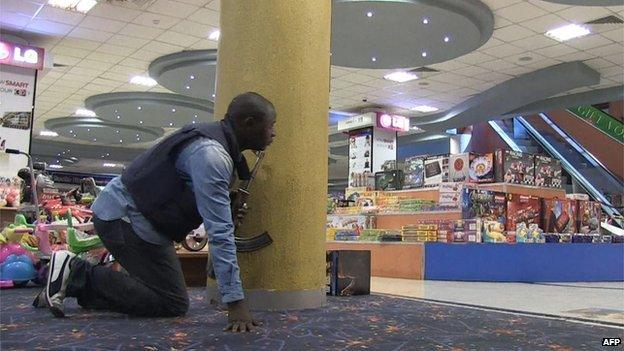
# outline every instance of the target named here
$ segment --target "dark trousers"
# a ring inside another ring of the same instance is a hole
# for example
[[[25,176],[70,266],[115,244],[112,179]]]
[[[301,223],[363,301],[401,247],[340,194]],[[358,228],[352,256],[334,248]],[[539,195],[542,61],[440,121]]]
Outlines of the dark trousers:
[[[180,263],[173,245],[155,245],[142,240],[134,231],[131,225],[123,220],[104,221],[93,217],[94,226],[104,245],[127,272],[119,272],[104,266],[94,266],[80,259],[72,260],[70,280],[67,291],[67,297],[76,297],[80,306],[90,309],[104,309],[136,316],[151,316],[156,317],[179,316],[187,313],[189,302],[186,287]]]

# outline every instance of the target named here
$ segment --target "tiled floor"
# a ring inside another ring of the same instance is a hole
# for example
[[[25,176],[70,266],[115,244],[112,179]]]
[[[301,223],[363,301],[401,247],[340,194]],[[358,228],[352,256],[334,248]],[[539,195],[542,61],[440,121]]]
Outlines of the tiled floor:
[[[602,283],[550,283],[537,284],[515,283],[461,282],[439,281],[428,281],[373,277],[371,283],[372,292],[456,303],[474,305],[492,308],[568,317],[620,324],[624,326],[624,282]]]

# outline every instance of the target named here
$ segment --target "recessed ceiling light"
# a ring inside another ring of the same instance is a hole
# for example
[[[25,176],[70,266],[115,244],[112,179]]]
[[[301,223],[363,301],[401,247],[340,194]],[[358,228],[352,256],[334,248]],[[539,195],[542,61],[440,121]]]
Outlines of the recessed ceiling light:
[[[142,110],[142,108],[143,107],[139,106],[138,105],[137,110]]]
[[[131,78],[130,83],[140,85],[151,87],[157,85],[157,82],[153,79],[149,77],[145,76],[135,76]]]
[[[173,122],[171,122],[170,121],[169,126],[173,126]]]
[[[212,94],[212,97],[215,98],[216,96],[216,94]]]
[[[218,41],[220,37],[220,30],[216,30],[212,32],[211,32],[208,37],[209,40]]]
[[[112,168],[117,166],[117,164],[113,163],[103,163],[103,167],[107,167]]]
[[[186,85],[188,86],[184,87],[188,90],[190,89],[190,86]]]
[[[93,111],[83,108],[78,108],[75,112],[74,114],[77,116],[94,117],[96,117],[96,113]]]
[[[389,80],[395,81],[400,83],[418,79],[417,75],[411,72],[403,71],[397,71],[392,73],[391,73],[384,76],[384,79]]]
[[[373,12],[370,11],[366,13],[366,16],[370,18],[373,17]]]
[[[139,124],[143,124],[143,121],[141,120],[140,119]]]
[[[429,24],[430,22],[429,18],[426,18],[426,17],[422,19],[422,23],[425,24]]]
[[[196,114],[194,114],[194,118],[197,118],[199,116]]]
[[[62,165],[58,164],[51,164],[47,166],[49,167],[47,168],[58,169],[62,169],[63,167]],[[57,162],[59,162],[58,159]]]
[[[43,130],[41,131],[40,132],[40,136],[42,136],[57,137],[58,135],[59,134],[53,131]]]
[[[194,75],[190,75],[189,77],[192,81],[193,79],[194,81],[195,77]]]
[[[110,156],[110,154],[108,153],[106,153],[106,156]]]
[[[427,52],[425,51],[424,50],[421,54],[422,57],[427,57]]]
[[[174,113],[177,111],[175,110],[177,109],[173,108],[170,110]]]
[[[371,60],[372,62],[376,62],[377,61],[376,57],[372,57]]]
[[[195,124],[197,122],[194,120],[193,119],[192,124]]]
[[[117,115],[116,118],[119,119],[122,117],[119,115]]]
[[[90,132],[90,128],[87,128],[87,132]]]
[[[97,4],[97,0],[48,0],[48,5],[55,7],[61,8],[66,10],[84,13],[86,13]]]
[[[92,140],[95,142],[98,140],[95,138]]]
[[[121,139],[118,141],[121,143],[123,143],[123,140]]]
[[[434,112],[440,109],[430,106],[424,105],[420,105],[422,106],[418,106],[411,108],[411,110],[424,113],[433,112]]]
[[[450,38],[449,36],[445,36],[443,39],[444,42],[446,43],[450,42]]]
[[[118,130],[116,130],[116,133],[119,134],[121,132]]]
[[[587,35],[591,33],[589,29],[585,27],[575,24],[571,24],[553,29],[546,32],[546,35],[556,40],[561,42],[580,37]]]

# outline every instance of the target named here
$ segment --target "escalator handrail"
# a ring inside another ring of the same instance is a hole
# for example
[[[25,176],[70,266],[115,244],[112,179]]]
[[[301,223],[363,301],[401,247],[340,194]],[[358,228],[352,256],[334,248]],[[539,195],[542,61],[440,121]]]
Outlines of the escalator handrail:
[[[560,160],[562,165],[567,172],[574,177],[585,190],[601,203],[603,210],[617,222],[622,227],[622,216],[605,196],[599,191],[581,174],[543,137],[529,122],[525,120],[523,116],[518,116],[517,119],[522,125],[540,145],[554,157]]]

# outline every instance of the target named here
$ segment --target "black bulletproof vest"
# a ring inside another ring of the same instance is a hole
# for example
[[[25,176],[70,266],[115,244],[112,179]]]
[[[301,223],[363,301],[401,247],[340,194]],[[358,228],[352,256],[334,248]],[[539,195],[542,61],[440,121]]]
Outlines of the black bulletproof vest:
[[[220,143],[229,154],[233,160],[239,179],[249,179],[249,170],[245,159],[240,150],[230,122],[226,119],[218,122],[193,124],[189,124],[172,134],[137,157],[123,173],[121,179],[124,185],[129,191],[139,210],[159,232],[168,236],[175,241],[182,241],[191,230],[196,228],[202,223],[202,219],[198,211],[193,191],[179,175],[175,165],[177,157],[184,146],[199,137],[207,137]]]

